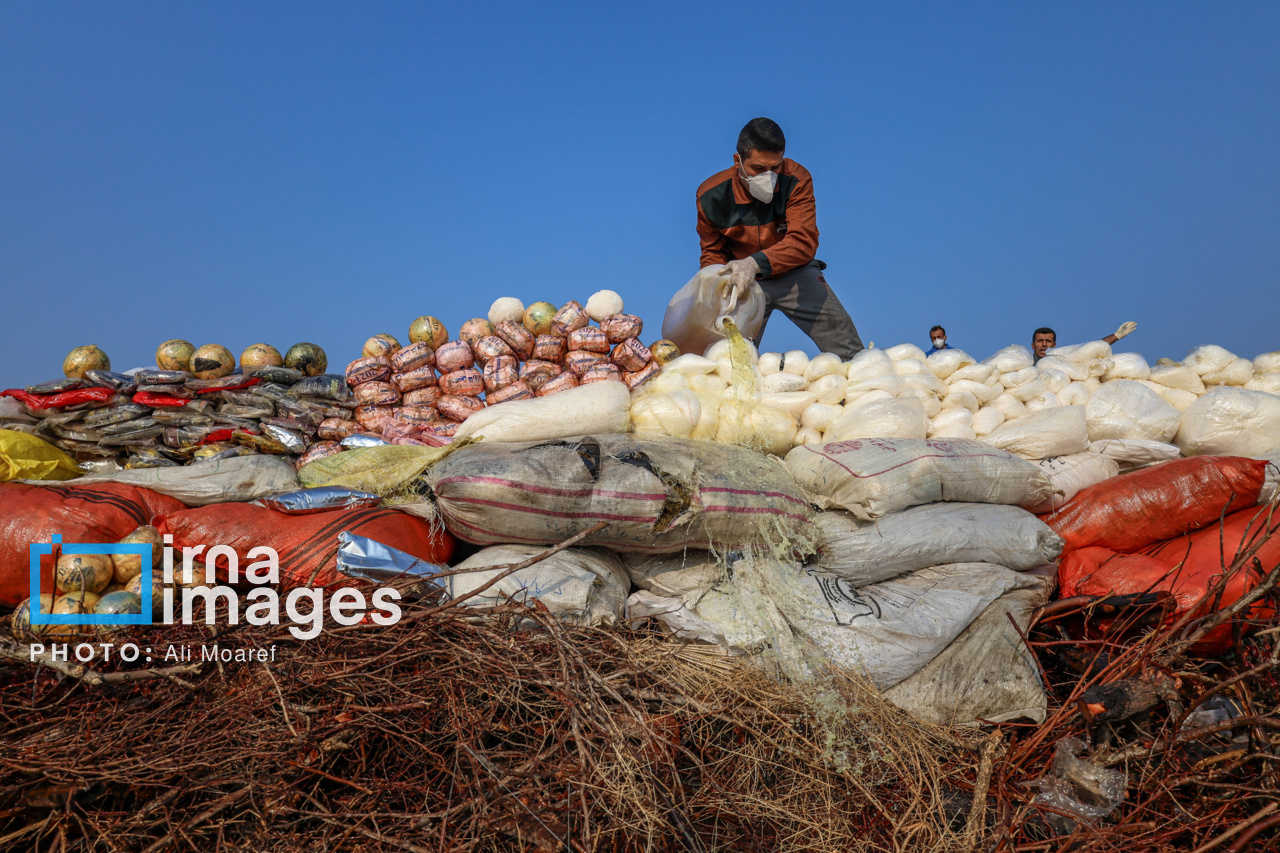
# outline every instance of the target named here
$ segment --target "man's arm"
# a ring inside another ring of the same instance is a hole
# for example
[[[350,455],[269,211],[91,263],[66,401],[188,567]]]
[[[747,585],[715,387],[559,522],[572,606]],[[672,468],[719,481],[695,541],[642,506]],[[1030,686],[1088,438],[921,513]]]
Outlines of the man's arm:
[[[1130,321],[1124,323],[1112,334],[1101,339],[1110,345],[1114,345],[1122,338],[1136,330],[1137,326],[1136,322]]]
[[[727,245],[728,240],[724,233],[714,226],[704,212],[700,200],[696,198],[697,214],[697,231],[699,235],[701,248],[700,269],[708,266],[725,264],[730,260],[728,256]]]
[[[816,209],[811,174],[797,163],[795,175],[799,181],[788,199],[786,210],[787,231],[781,240],[770,248],[752,255],[760,267],[762,276],[767,277],[779,275],[804,266],[813,260],[817,252],[819,233],[816,224]]]

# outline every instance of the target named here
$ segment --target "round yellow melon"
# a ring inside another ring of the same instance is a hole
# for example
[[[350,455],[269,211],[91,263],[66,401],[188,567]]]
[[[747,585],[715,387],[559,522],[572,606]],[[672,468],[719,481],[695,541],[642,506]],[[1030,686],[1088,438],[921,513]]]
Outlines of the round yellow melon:
[[[321,347],[313,343],[301,342],[290,347],[285,356],[284,367],[301,371],[305,376],[314,376],[324,374],[327,368],[327,355]]]
[[[381,356],[388,357],[402,348],[399,342],[393,335],[387,333],[379,333],[368,339],[363,346],[362,355],[367,358]]]
[[[152,569],[159,567],[162,561],[163,549],[163,538],[154,526],[142,526],[119,540],[119,544],[148,544],[152,545],[151,564]],[[141,573],[143,565],[141,556],[134,554],[118,554],[110,556],[113,563],[113,582],[124,584]]]
[[[430,344],[433,349],[437,349],[449,340],[448,332],[442,322],[435,317],[424,315],[413,321],[409,328],[409,338],[412,343],[425,342]]]
[[[55,578],[57,589],[63,594],[84,591],[99,593],[112,581],[114,568],[110,555],[92,554],[62,554],[56,563]]]
[[[240,357],[240,366],[245,373],[267,367],[280,367],[284,365],[284,360],[277,348],[265,343],[256,343],[244,349]]]
[[[495,334],[494,324],[487,319],[476,317],[463,324],[460,331],[459,339],[474,349],[477,342],[481,339]]]
[[[549,302],[540,301],[529,305],[524,314],[523,322],[527,330],[534,335],[551,334],[553,319],[558,309]]]
[[[157,572],[152,575],[152,606],[153,616],[163,612],[163,596],[165,587],[161,573]],[[131,579],[125,587],[126,591],[139,596],[141,602],[142,584],[143,575],[137,575]],[[175,567],[175,576],[180,572],[180,567]],[[179,600],[175,595],[175,603]]]
[[[180,339],[171,339],[163,343],[157,348],[155,356],[157,366],[163,370],[177,370],[190,372],[192,358],[196,350],[195,346],[188,341]]]
[[[102,596],[91,592],[73,592],[56,598],[54,602],[53,613],[58,614],[80,614],[93,613]]]
[[[206,344],[195,351],[192,358],[191,371],[196,378],[205,380],[222,378],[232,373],[236,365],[234,356],[227,348],[216,344]]]
[[[670,340],[661,339],[652,343],[649,348],[655,362],[662,366],[681,355],[681,352],[678,346]]]
[[[86,371],[93,370],[110,370],[111,366],[110,360],[106,353],[96,346],[92,345],[76,347],[65,358],[63,368],[65,376],[78,379],[83,378]]]
[[[55,626],[43,625],[32,625],[30,619],[31,598],[22,601],[12,615],[11,624],[11,631],[14,637],[21,639],[36,639],[47,635],[48,629]],[[49,614],[53,612],[55,596],[49,593],[40,595],[39,604],[41,614]]]

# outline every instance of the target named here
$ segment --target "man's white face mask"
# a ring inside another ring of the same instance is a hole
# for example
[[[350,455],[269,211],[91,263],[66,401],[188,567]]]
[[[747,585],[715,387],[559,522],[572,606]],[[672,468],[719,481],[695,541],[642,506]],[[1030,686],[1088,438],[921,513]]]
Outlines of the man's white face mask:
[[[752,177],[747,176],[740,165],[740,176],[746,184],[750,194],[759,201],[766,203],[771,202],[777,185],[778,175],[777,171],[767,171]]]

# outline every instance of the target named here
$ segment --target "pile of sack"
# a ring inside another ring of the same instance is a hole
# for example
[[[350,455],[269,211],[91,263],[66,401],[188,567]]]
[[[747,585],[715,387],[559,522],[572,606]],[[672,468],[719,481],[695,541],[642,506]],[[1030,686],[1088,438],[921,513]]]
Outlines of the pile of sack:
[[[41,438],[69,455],[84,472],[100,474],[124,470],[175,467],[193,462],[265,454],[300,460],[327,418],[350,418],[355,403],[343,377],[323,374],[308,377],[296,369],[274,366],[202,380],[187,371],[149,368],[120,373],[93,369],[76,378],[0,392],[0,428]]]
[[[1163,360],[1152,368],[1138,353],[1114,353],[1104,341],[1057,348],[1036,364],[1026,347],[1010,346],[979,362],[958,348],[927,355],[912,344],[863,351],[847,363],[829,353],[810,358],[802,351],[756,354],[749,344],[742,349],[753,370],[735,369],[728,340],[710,346],[704,356],[687,354],[671,361],[633,401],[633,419],[636,432],[752,444],[781,456],[795,446],[873,437],[975,439],[1031,460],[1081,453],[1093,442],[1122,441],[1111,450],[1124,463],[1140,464],[1178,456],[1217,453],[1258,455],[1280,445],[1280,353],[1267,353],[1250,362],[1216,346],[1197,347],[1180,364]]]

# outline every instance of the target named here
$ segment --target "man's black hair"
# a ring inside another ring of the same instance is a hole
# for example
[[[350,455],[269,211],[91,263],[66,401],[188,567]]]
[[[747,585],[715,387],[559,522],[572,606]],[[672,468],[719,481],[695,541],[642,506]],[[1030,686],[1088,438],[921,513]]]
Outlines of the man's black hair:
[[[938,331],[942,332],[943,335],[946,336],[946,332],[944,328],[940,325],[934,325],[929,331],[930,337],[934,332]]]
[[[757,117],[748,122],[741,131],[737,143],[737,152],[744,160],[754,150],[772,153],[780,153],[784,151],[786,141],[782,130],[777,123],[767,117]]]
[[[1056,333],[1053,329],[1046,327],[1037,328],[1033,333],[1033,341],[1036,336],[1044,334],[1052,335],[1056,342]]]

